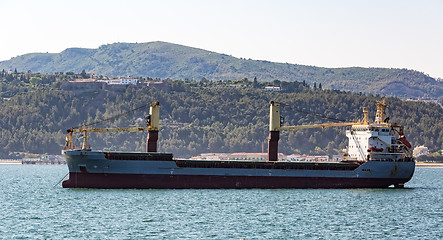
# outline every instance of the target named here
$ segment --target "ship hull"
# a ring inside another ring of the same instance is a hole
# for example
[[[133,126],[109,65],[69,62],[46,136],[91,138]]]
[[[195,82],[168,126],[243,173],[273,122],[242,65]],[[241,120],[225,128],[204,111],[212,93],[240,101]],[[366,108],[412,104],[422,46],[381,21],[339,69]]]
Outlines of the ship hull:
[[[406,178],[399,178],[395,179],[387,178],[352,178],[308,177],[274,177],[252,176],[216,176],[194,175],[178,175],[146,174],[112,174],[70,173],[69,180],[63,182],[63,188],[105,188],[109,189],[113,188],[122,189],[128,188],[145,189],[250,189],[254,188],[269,189],[300,188],[386,188],[392,185],[403,184],[410,180]]]
[[[209,161],[173,160],[164,154],[151,155],[144,153],[130,153],[112,154],[108,152],[66,151],[65,155],[69,169],[69,179],[63,182],[63,187],[68,188],[129,188],[152,189],[220,189],[263,188],[269,189],[282,188],[385,188],[392,185],[401,186],[411,179],[416,165],[413,161],[406,162],[372,161],[364,163],[285,163]]]

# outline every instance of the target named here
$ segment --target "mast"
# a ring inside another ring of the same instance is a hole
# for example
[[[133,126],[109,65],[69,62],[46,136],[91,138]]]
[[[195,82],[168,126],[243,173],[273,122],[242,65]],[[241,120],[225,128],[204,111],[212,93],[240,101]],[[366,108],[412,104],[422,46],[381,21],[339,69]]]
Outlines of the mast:
[[[148,116],[147,115],[148,123],[148,134],[146,144],[146,152],[157,152],[157,144],[159,128],[159,101],[156,101],[151,104],[150,108],[150,112]]]
[[[279,137],[281,122],[279,106],[280,104],[272,102],[271,100],[270,107],[270,120],[268,142],[268,161],[278,161],[278,145]]]
[[[366,107],[361,108],[363,109],[364,118],[363,119],[363,123],[364,125],[368,125],[369,124],[368,121],[368,111]]]
[[[87,131],[83,131],[83,139],[82,150],[86,150],[88,149],[87,146],[87,135],[88,135]],[[86,123],[84,120],[83,126],[83,130],[87,129],[86,128]]]
[[[383,97],[382,101],[377,101],[376,104],[377,110],[375,119],[374,123],[377,124],[385,124],[384,121],[384,107],[389,107],[386,104],[386,99]]]

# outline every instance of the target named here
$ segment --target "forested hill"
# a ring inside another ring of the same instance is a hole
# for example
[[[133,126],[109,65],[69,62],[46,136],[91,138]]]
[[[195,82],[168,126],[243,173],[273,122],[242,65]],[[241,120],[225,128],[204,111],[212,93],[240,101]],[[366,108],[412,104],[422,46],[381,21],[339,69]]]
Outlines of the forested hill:
[[[85,70],[99,75],[147,77],[165,79],[190,79],[199,80],[203,78],[211,80],[230,80],[247,78],[251,80],[255,78],[259,81],[271,81],[276,80],[305,82],[311,85],[320,84],[325,88],[385,95],[397,96],[406,98],[413,97],[425,97],[438,98],[443,96],[443,81],[438,81],[425,74],[416,71],[403,69],[371,68],[352,67],[348,68],[326,68],[274,62],[237,58],[227,55],[165,42],[151,42],[147,43],[118,43],[101,46],[97,49],[69,48],[60,53],[34,53],[22,55],[0,63],[0,71],[11,69],[26,73],[29,69],[33,72],[48,73],[73,71],[78,72]]]
[[[276,81],[269,83],[243,80],[233,82],[211,81],[193,81],[167,80],[167,91],[145,86],[113,89],[91,89],[63,90],[59,87],[73,75],[6,74],[0,78],[0,92],[5,95],[0,100],[0,158],[13,157],[12,152],[22,152],[58,154],[65,142],[65,130],[86,123],[98,122],[104,119],[112,119],[96,127],[121,127],[137,125],[142,126],[144,121],[139,121],[148,113],[148,109],[128,114],[123,113],[157,100],[160,101],[161,126],[159,140],[159,151],[173,152],[176,157],[186,157],[209,152],[260,152],[267,147],[269,104],[271,100],[282,103],[281,113],[285,118],[285,125],[295,125],[330,122],[336,119],[354,121],[362,118],[362,107],[366,106],[370,112],[369,118],[373,119],[375,114],[375,102],[382,98],[371,95],[353,94],[336,90],[314,88],[299,82],[286,82]],[[391,118],[391,122],[404,125],[407,138],[415,146],[426,145],[433,153],[443,148],[443,110],[438,104],[406,101],[391,97],[386,99],[388,104],[387,115]],[[314,129],[282,132],[279,151],[286,154],[298,153],[313,154],[340,154],[347,144],[343,126],[338,128]],[[134,150],[143,151],[147,133],[117,133],[90,134],[89,139],[93,149],[118,150]],[[264,91],[264,86],[279,84],[283,91],[277,92]],[[78,145],[82,138],[76,138]],[[119,118],[110,118],[113,116],[124,116]]]

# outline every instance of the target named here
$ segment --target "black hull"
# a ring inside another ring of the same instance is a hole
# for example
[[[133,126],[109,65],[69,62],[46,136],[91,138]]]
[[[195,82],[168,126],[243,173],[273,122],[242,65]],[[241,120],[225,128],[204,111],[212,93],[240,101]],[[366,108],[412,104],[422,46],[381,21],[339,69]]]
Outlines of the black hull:
[[[265,176],[228,176],[206,175],[188,175],[120,174],[84,173],[71,172],[68,180],[65,180],[62,184],[64,188],[92,188],[115,189],[250,189],[254,188],[263,189],[307,188],[386,188],[392,185],[401,186],[411,178],[346,178],[324,177],[287,177]]]

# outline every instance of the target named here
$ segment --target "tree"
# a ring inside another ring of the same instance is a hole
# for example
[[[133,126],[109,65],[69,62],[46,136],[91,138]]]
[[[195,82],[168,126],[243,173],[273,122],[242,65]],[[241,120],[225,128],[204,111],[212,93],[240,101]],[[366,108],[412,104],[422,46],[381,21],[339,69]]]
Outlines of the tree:
[[[255,88],[259,87],[258,80],[257,82],[257,77],[254,77],[253,82],[253,87]]]
[[[203,77],[200,81],[200,85],[203,86],[204,86],[208,85],[210,81],[207,79]]]
[[[30,82],[34,87],[37,86],[42,83],[42,78],[38,77],[31,77],[30,81],[29,79]]]
[[[88,78],[87,77],[87,75],[85,69],[83,69],[81,73],[81,77],[84,79]]]

